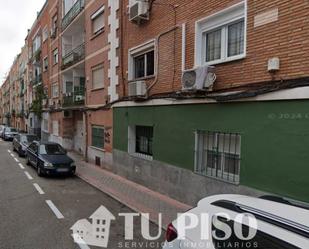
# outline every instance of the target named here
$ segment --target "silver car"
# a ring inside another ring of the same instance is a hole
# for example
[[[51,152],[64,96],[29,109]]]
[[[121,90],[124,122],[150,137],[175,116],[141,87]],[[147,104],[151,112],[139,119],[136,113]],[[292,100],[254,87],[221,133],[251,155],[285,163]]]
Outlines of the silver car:
[[[18,136],[18,133],[16,129],[12,127],[5,127],[4,130],[3,135],[3,139],[6,141],[13,141],[13,139],[17,134]]]

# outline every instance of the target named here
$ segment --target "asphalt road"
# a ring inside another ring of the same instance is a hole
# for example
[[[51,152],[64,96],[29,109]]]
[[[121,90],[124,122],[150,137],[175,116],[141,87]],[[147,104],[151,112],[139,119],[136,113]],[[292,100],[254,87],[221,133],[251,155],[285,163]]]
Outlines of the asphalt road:
[[[130,209],[76,177],[38,177],[34,168],[26,165],[25,160],[12,151],[11,142],[5,142],[0,139],[0,249],[53,249],[90,248],[105,248],[103,247],[85,246],[74,243],[70,228],[80,219],[88,219],[102,205],[108,209],[116,218],[111,224],[108,248],[114,249],[121,248],[161,248],[160,244],[163,240],[164,234],[157,240],[152,242],[144,239],[141,233],[141,222],[140,218],[134,218],[134,241],[129,241],[124,239],[125,231],[125,223],[123,217],[119,217],[119,213],[133,213]],[[159,229],[156,225],[150,224],[150,234],[154,236],[158,233]]]

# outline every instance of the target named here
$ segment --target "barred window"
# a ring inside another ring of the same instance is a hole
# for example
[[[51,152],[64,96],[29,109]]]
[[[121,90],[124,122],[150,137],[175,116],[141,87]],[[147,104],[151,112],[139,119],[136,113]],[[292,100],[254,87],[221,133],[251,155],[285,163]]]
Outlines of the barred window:
[[[210,132],[211,131],[197,131],[196,134],[195,164],[195,173],[220,179],[234,183],[239,183],[240,172],[241,138],[240,134],[236,133]]]
[[[104,147],[104,127],[100,126],[92,126],[92,146],[98,148],[103,149]]]
[[[153,127],[147,126],[136,126],[136,153],[139,153],[152,156],[153,154],[152,149],[153,131]]]

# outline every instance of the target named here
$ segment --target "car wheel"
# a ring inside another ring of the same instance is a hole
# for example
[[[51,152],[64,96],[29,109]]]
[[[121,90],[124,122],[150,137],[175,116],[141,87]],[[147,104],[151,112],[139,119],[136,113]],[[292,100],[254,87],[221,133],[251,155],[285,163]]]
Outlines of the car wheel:
[[[21,157],[21,149],[18,149],[18,156]]]
[[[72,170],[70,174],[71,177],[74,177],[76,172],[74,171],[76,170]]]
[[[26,164],[30,166],[30,161],[28,155],[26,155]]]
[[[40,169],[39,165],[37,165],[37,175],[40,177],[44,176],[43,175],[41,168]]]

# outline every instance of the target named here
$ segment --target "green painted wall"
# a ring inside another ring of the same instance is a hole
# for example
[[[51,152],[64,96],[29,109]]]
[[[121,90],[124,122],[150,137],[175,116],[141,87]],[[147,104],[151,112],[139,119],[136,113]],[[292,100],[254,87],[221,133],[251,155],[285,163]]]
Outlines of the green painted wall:
[[[153,147],[154,159],[191,170],[194,168],[194,131],[198,129],[202,130],[213,131],[238,132],[242,134],[242,155],[240,180],[242,185],[287,196],[309,202],[309,101],[275,101],[271,102],[256,102],[213,104],[179,105],[169,106],[136,107],[114,108],[114,148],[123,151],[127,151],[128,125],[154,125],[154,142]]]

